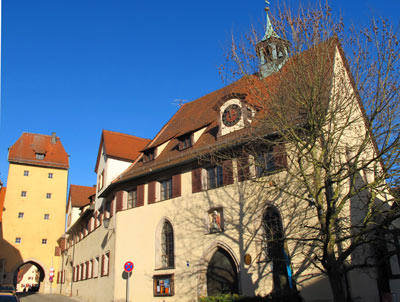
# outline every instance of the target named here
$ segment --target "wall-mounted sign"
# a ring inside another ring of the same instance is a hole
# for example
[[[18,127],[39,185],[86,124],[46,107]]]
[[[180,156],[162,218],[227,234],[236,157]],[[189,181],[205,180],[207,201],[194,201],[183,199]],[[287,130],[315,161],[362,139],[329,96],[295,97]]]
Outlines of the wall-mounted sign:
[[[244,262],[246,265],[250,265],[251,263],[251,261],[252,259],[250,254],[246,254],[244,257]]]

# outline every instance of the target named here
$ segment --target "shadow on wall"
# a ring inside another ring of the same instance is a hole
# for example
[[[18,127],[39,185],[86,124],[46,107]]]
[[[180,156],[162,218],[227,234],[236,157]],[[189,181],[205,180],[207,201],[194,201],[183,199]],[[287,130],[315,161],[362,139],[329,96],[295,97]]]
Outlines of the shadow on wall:
[[[2,224],[0,221],[0,283],[13,283],[14,274],[13,270],[16,265],[23,262],[22,256],[17,248],[16,248],[3,238]]]

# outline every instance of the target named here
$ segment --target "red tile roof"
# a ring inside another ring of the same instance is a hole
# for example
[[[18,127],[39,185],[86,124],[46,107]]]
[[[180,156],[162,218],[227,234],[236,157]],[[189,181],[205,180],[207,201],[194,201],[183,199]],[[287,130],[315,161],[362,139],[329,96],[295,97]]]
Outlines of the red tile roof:
[[[184,104],[146,147],[146,149],[159,146],[166,142],[170,141],[160,155],[154,160],[144,163],[139,159],[115,180],[114,184],[155,172],[160,169],[164,169],[171,166],[195,159],[200,155],[209,152],[210,148],[234,143],[245,138],[249,128],[242,129],[226,135],[218,137],[219,123],[219,107],[232,96],[239,95],[242,100],[258,110],[258,117],[254,120],[262,120],[262,115],[271,114],[268,102],[270,95],[280,93],[279,85],[284,85],[292,79],[291,70],[297,66],[307,66],[306,62],[310,62],[317,51],[324,51],[320,57],[327,61],[325,68],[327,73],[332,77],[331,68],[334,51],[339,44],[336,36],[319,45],[289,59],[281,71],[274,73],[266,78],[262,79],[257,75],[246,76],[231,84],[189,103]],[[186,133],[195,131],[207,126],[206,130],[192,147],[185,150],[179,151],[177,147],[178,143],[178,137]],[[297,114],[293,118],[293,122],[298,122],[299,115],[295,107],[291,110]],[[105,195],[114,186],[110,186],[101,195]],[[303,73],[312,75],[312,71],[308,72],[303,71]]]
[[[68,169],[69,167],[69,162],[68,155],[61,143],[59,137],[54,136],[54,139],[52,143],[52,136],[39,134],[27,133],[23,133],[21,136],[13,146],[9,148],[9,154],[8,159],[10,163],[16,163],[55,168]],[[36,153],[44,154],[44,159],[36,159]]]
[[[140,152],[151,140],[138,137],[113,131],[103,130],[100,142],[98,154],[95,169],[96,174],[102,150],[104,144],[105,154],[109,157],[124,160],[124,161],[133,162],[140,154]]]
[[[71,200],[72,204],[72,207],[81,207],[89,204],[90,203],[90,199],[89,198],[96,193],[96,187],[90,186],[70,185],[70,186],[67,209]]]
[[[0,222],[2,222],[2,216],[4,205],[6,191],[6,187],[2,187],[0,190]]]

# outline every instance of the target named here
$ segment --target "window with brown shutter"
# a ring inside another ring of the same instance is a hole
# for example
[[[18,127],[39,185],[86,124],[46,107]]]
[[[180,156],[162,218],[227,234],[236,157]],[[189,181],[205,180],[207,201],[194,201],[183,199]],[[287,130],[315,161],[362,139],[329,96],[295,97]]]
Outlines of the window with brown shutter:
[[[244,181],[250,179],[249,159],[248,157],[249,156],[242,156],[237,159],[238,177],[238,181]]]
[[[144,185],[142,184],[137,187],[137,206],[143,206],[144,204]]]
[[[104,276],[104,272],[105,262],[105,255],[102,255],[101,268],[101,276]]]
[[[276,145],[273,147],[273,151],[275,163],[276,168],[279,169],[287,168],[287,158],[285,144],[283,143],[279,143],[281,144]]]
[[[222,163],[223,173],[223,185],[228,185],[233,184],[233,171],[232,160],[226,160]]]
[[[194,193],[201,192],[202,190],[201,174],[202,168],[197,168],[192,170],[192,193]]]
[[[153,181],[148,184],[148,204],[153,204],[155,201],[156,197],[155,192],[156,194],[156,181]]]
[[[181,174],[177,174],[172,177],[172,187],[173,185],[172,192],[173,198],[181,196]]]
[[[161,181],[160,182],[160,200],[164,200],[172,198],[172,178],[168,178]]]

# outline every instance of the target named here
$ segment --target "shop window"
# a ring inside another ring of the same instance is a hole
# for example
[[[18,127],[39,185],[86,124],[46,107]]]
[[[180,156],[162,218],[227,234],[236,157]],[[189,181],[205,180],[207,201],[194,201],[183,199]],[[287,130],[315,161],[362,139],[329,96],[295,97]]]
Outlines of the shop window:
[[[173,274],[168,274],[170,275],[157,275],[153,276],[153,295],[156,296],[173,296],[174,294],[174,278]]]

